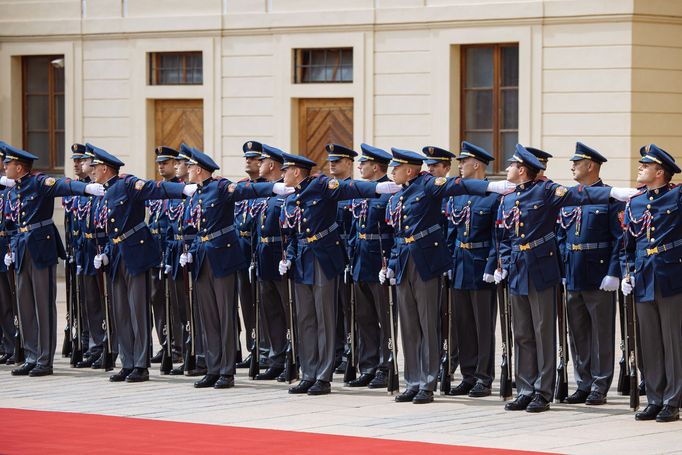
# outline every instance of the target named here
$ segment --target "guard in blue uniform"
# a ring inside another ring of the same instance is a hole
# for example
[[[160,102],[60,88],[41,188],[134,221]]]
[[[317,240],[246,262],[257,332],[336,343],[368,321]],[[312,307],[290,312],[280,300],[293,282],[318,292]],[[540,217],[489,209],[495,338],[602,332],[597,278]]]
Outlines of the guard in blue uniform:
[[[403,187],[389,200],[386,216],[395,231],[395,241],[388,267],[380,272],[380,281],[395,279],[397,286],[397,299],[405,364],[404,372],[407,389],[395,398],[397,402],[432,403],[439,369],[440,351],[437,326],[439,310],[438,306],[439,278],[452,267],[452,256],[448,251],[442,226],[442,198],[463,194],[485,195],[487,190],[499,192],[509,187],[506,182],[492,183],[482,180],[436,177],[421,171],[424,157],[414,152],[392,148],[393,181]]]
[[[9,364],[14,364],[13,352],[15,343],[14,338],[15,333],[14,318],[14,310],[15,300],[11,295],[8,271],[4,261],[0,265],[0,328],[2,332],[2,337],[0,343],[0,350],[2,353],[0,356],[0,365]],[[0,252],[7,252],[13,232],[6,227],[5,216],[6,202],[10,189],[0,184]],[[5,143],[0,140],[0,159],[4,159]],[[0,169],[0,176],[4,175],[4,169]]]
[[[682,171],[669,154],[652,143],[640,150],[641,156],[637,182],[642,185],[641,192],[629,201],[625,210],[626,257],[623,266],[625,273],[621,285],[624,295],[634,293],[639,323],[644,376],[648,406],[634,417],[638,420],[655,420],[659,422],[678,421],[682,395],[682,296],[682,187],[670,184],[672,176]]]
[[[0,183],[9,186],[13,186],[6,201],[7,227],[18,230],[12,239],[12,249],[5,256],[5,266],[15,262],[20,326],[22,331],[26,361],[22,366],[12,371],[13,375],[43,376],[52,374],[53,359],[56,347],[56,267],[59,257],[64,258],[64,246],[52,219],[55,197],[80,194],[85,194],[86,189],[93,191],[94,186],[64,178],[59,179],[32,172],[32,166],[37,157],[28,152],[6,145],[4,159],[6,176]]]
[[[253,199],[271,196],[278,184],[268,183],[255,183],[248,181],[234,183],[224,178],[212,178],[212,173],[220,168],[208,155],[193,148],[189,166],[189,181],[200,185],[189,203],[189,209],[192,216],[192,223],[198,230],[190,251],[180,255],[180,266],[191,264],[197,303],[203,329],[203,339],[208,373],[193,385],[198,388],[213,387],[217,389],[233,387],[236,368],[237,339],[236,304],[237,297],[236,272],[248,267],[249,259],[242,254],[234,222],[235,202],[247,199]],[[279,184],[282,190],[285,185]]]
[[[284,153],[284,183],[296,191],[288,196],[282,209],[282,223],[285,228],[295,230],[287,250],[287,259],[280,261],[279,271],[283,276],[294,263],[296,313],[300,344],[298,352],[301,365],[302,379],[297,385],[289,389],[289,393],[307,393],[312,396],[331,393],[330,383],[333,372],[335,347],[334,340],[337,305],[337,290],[340,276],[345,268],[346,245],[340,238],[340,227],[337,221],[338,200],[375,197],[377,192],[388,190],[394,187],[390,182],[360,182],[352,180],[343,181],[322,175],[313,177],[309,173],[316,163],[304,157]]]
[[[85,144],[95,155],[92,161],[94,180],[104,185],[103,209],[107,215],[105,229],[108,235],[108,242],[103,253],[96,255],[93,262],[96,269],[109,264],[109,274],[112,285],[112,302],[122,369],[110,377],[111,382],[141,382],[149,379],[151,325],[149,304],[150,298],[149,271],[161,263],[161,252],[145,221],[145,211],[146,201],[157,199],[181,199],[186,186],[180,183],[145,181],[131,175],[119,176],[118,172],[124,163],[106,151],[90,144]]]
[[[483,196],[460,195],[448,199],[448,213],[454,245],[452,275],[452,306],[451,323],[455,328],[453,332],[459,348],[459,361],[463,379],[461,384],[451,389],[449,395],[468,395],[472,397],[490,396],[494,373],[495,329],[497,316],[493,273],[496,267],[496,258],[494,241],[495,223],[500,195],[493,193]],[[495,158],[484,149],[464,140],[458,158],[461,178],[485,179],[487,166]]]
[[[389,255],[393,245],[393,230],[386,222],[385,213],[390,194],[383,194],[378,198],[352,200],[353,227],[354,237],[352,244],[352,272],[355,300],[355,321],[357,329],[357,360],[360,376],[346,384],[351,387],[387,388],[390,328],[388,288],[379,283],[378,275]],[[363,179],[376,182],[388,182],[387,171],[392,156],[384,150],[365,144],[361,144],[362,155],[359,160],[358,168]]]
[[[607,204],[563,207],[559,214],[559,245],[562,255],[566,276],[568,326],[571,337],[571,352],[578,389],[566,399],[569,404],[584,403],[590,405],[600,405],[606,403],[606,397],[613,378],[614,361],[616,296],[620,281],[620,252],[622,248],[622,229],[621,225],[624,207],[622,202],[612,200]],[[579,184],[591,187],[606,187],[599,176],[601,165],[608,160],[597,151],[579,142],[571,159],[574,178]]]
[[[552,182],[537,180],[537,172],[545,167],[533,155],[518,143],[507,170],[507,179],[517,186],[514,191],[503,197],[498,212],[498,225],[506,230],[504,234],[505,245],[500,247],[504,267],[495,271],[495,281],[499,282],[508,275],[511,294],[516,370],[517,399],[504,405],[506,410],[526,410],[530,412],[547,411],[554,396],[556,366],[556,318],[555,297],[556,287],[561,281],[555,230],[558,213],[563,205],[608,204],[610,195],[624,200],[632,194],[634,190],[603,187],[587,187],[582,185],[567,188]]]

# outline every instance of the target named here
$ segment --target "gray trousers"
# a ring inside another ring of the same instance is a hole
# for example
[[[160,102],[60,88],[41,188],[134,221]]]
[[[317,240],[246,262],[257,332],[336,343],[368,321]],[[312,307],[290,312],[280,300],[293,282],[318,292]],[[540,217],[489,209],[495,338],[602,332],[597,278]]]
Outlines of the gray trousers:
[[[636,303],[640,334],[643,360],[643,373],[646,389],[648,403],[660,406],[667,405],[678,407],[682,406],[682,307],[681,303],[682,293],[663,298],[659,289],[656,285],[654,302]]]
[[[104,320],[103,307],[103,303],[101,299],[100,291],[96,276],[83,274],[77,277],[81,280],[80,289],[81,293],[82,311],[84,319],[89,335],[89,343],[88,347],[91,352],[101,353],[105,337],[102,321]]]
[[[518,394],[530,396],[535,393],[541,394],[547,401],[552,401],[554,395],[556,371],[556,313],[555,290],[554,286],[538,292],[531,280],[528,286],[528,296],[511,295],[513,328],[515,348],[516,385]]]
[[[263,332],[263,336],[266,340],[270,349],[268,357],[270,367],[280,368],[284,367],[285,355],[288,343],[287,336],[288,323],[289,319],[288,296],[288,288],[286,279],[278,281],[259,281],[260,291],[260,325]]]
[[[302,380],[314,381],[318,380],[331,382],[335,357],[335,331],[337,316],[337,290],[339,278],[327,278],[316,257],[314,263],[314,285],[295,283],[296,312],[298,331],[298,354],[301,365]]]
[[[356,282],[354,286],[356,309],[355,317],[357,330],[357,359],[360,373],[376,374],[377,369],[387,370],[387,364],[389,355],[388,342],[390,334],[388,299],[388,287],[379,283],[367,282]]]
[[[171,303],[177,302],[178,308],[178,317],[177,319],[180,332],[177,338],[179,341],[183,336],[183,325],[188,337],[192,328],[189,326],[190,304],[187,298],[185,290],[184,274],[180,273],[177,279],[172,281],[174,284],[171,288]],[[194,349],[195,355],[202,359],[200,365],[204,366],[203,330],[201,322],[201,317],[197,305],[196,290],[193,290],[193,306],[192,310],[194,322]],[[186,347],[185,343],[185,339],[182,340],[182,352],[184,353]]]
[[[413,260],[409,257],[401,282],[397,287],[397,301],[405,365],[404,372],[407,390],[420,390],[434,391],[440,366],[440,348],[439,331],[437,325],[439,321],[439,281],[437,277],[426,281],[422,280],[416,268]]]
[[[346,355],[350,348],[348,341],[348,336],[350,329],[351,320],[350,299],[350,287],[353,284],[344,282],[345,273],[338,278],[337,303],[335,337],[335,360],[346,359]]]
[[[588,291],[567,291],[567,311],[571,353],[578,389],[585,392],[597,391],[606,395],[610,387],[614,373],[616,292],[597,290]]]
[[[4,353],[12,354],[14,350],[14,336],[15,332],[13,308],[15,301],[11,294],[9,280],[9,274],[5,272],[0,272],[0,328],[2,331],[2,337],[0,341],[0,347]]]
[[[237,286],[239,299],[239,305],[242,315],[243,325],[246,335],[246,341],[247,349],[250,353],[253,347],[253,334],[255,327],[255,303],[252,288],[249,279],[249,269],[236,271]]]
[[[142,273],[134,276],[130,275],[126,268],[123,260],[120,260],[115,279],[112,283],[112,293],[113,313],[117,332],[118,352],[122,363],[122,367],[127,369],[138,368],[150,368],[150,354],[151,332],[149,300],[149,272]]]
[[[184,277],[180,273],[177,279],[173,279],[172,277],[168,277],[169,281],[169,289],[171,316],[173,350],[183,354],[185,345],[184,333],[183,330],[188,320],[188,305],[184,287]]]
[[[234,273],[224,277],[215,277],[208,260],[204,260],[194,285],[197,307],[203,330],[203,343],[208,374],[218,375],[234,375],[236,370],[236,358],[238,333],[236,320],[237,316],[236,307],[237,290],[235,285],[236,277]]]
[[[161,344],[165,345],[165,337],[164,327],[166,323],[165,297],[165,274],[159,279],[159,268],[154,268],[151,273],[152,281],[152,292],[151,296],[154,326],[158,338]],[[169,281],[169,290],[171,314],[171,319],[173,351],[180,352],[182,348],[181,343],[182,338],[181,333],[181,328],[178,311],[178,301],[173,297],[177,294],[172,291],[174,279]]]
[[[490,389],[494,378],[495,329],[497,314],[495,289],[467,290],[452,289],[452,310],[451,319],[455,332],[453,337],[458,341],[460,369],[463,377],[463,382],[470,384],[481,383]]]
[[[56,313],[56,265],[41,269],[36,268],[27,249],[23,260],[22,267],[17,276],[18,309],[24,345],[24,349],[27,363],[35,363],[43,366],[52,367],[56,346],[56,332],[57,328]]]

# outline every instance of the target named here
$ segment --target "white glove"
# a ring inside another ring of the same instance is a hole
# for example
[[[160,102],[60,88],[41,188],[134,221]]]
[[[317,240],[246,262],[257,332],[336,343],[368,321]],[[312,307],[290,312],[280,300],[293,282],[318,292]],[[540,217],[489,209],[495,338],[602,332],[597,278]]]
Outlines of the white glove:
[[[601,290],[609,292],[617,291],[619,284],[619,279],[616,277],[607,275],[603,278],[599,288]]]
[[[626,202],[633,196],[639,192],[639,190],[632,188],[623,188],[613,187],[610,191],[610,196],[615,199],[621,201]]]
[[[381,284],[384,284],[388,278],[390,284],[393,285],[395,284],[395,275],[394,271],[390,268],[382,268],[379,273],[379,280]]]
[[[451,269],[446,272],[446,273],[449,280],[452,281],[453,277],[453,270]]]
[[[82,273],[82,266],[78,265],[77,264],[76,270],[76,274],[79,275]]]
[[[496,269],[493,276],[495,284],[499,284],[501,282],[508,276],[508,271],[505,269]]]
[[[484,273],[482,278],[485,283],[493,283],[497,280],[495,280],[495,276],[487,273]]]
[[[172,266],[167,264],[164,267],[164,274],[169,275],[171,274],[172,270]]]
[[[0,185],[4,185],[4,186],[9,188],[14,187],[16,183],[14,179],[7,178],[6,176],[2,176],[1,178],[0,176]]]
[[[85,193],[96,196],[102,196],[105,194],[105,190],[103,185],[99,183],[90,183],[86,185],[85,189]]]
[[[492,192],[501,194],[505,194],[516,187],[516,185],[506,180],[498,181],[489,182],[487,189],[487,192]]]
[[[191,253],[187,252],[188,253],[182,253],[180,256],[179,262],[181,267],[185,267],[187,264],[191,264],[193,262],[193,258]]]
[[[14,252],[9,253],[9,252],[5,254],[4,261],[4,262],[7,267],[10,267],[11,264],[15,262],[16,257]]]
[[[621,290],[624,296],[628,296],[633,290],[635,286],[635,279],[634,274],[631,274],[622,279],[621,284]]]
[[[292,193],[296,190],[292,187],[288,187],[282,182],[278,182],[273,184],[273,190],[272,190],[274,194],[283,195],[287,195]]]
[[[182,192],[185,196],[190,197],[196,192],[198,185],[196,184],[185,184],[185,185]]]
[[[279,263],[279,267],[278,267],[280,275],[285,275],[290,267],[291,267],[291,261],[287,259],[288,260],[281,260]]]
[[[380,182],[376,184],[375,192],[378,194],[393,194],[401,190],[402,186],[395,183],[391,181],[386,181],[384,182]]]
[[[562,285],[566,285],[567,284],[567,280],[566,278],[562,278]]]
[[[96,269],[100,269],[104,264],[105,267],[108,263],[109,265],[109,260],[106,254],[102,253],[103,254],[99,254],[95,255],[93,262]]]

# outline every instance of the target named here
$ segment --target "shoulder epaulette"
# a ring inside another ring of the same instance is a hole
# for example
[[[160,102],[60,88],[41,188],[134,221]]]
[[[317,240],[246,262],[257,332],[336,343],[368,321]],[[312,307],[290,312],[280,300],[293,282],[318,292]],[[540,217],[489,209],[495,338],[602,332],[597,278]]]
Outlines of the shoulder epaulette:
[[[238,179],[238,183],[250,181],[251,180],[247,177],[245,177],[239,180]]]
[[[223,188],[228,185],[232,183],[229,179],[221,177],[219,178],[213,179],[218,181],[218,187],[222,189]]]

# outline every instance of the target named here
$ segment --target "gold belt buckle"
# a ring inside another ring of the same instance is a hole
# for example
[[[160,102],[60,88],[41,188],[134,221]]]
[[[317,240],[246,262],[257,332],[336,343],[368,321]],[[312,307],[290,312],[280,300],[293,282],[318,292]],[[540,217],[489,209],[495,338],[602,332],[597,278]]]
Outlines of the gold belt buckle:
[[[582,245],[580,244],[572,244],[571,246],[571,250],[574,251],[581,251],[582,249]]]
[[[659,253],[658,248],[659,247],[656,247],[652,248],[648,248],[647,247],[646,252],[648,256],[652,255],[657,254]]]
[[[269,238],[267,237],[261,237],[261,242],[263,243],[267,243],[265,244],[269,243]]]
[[[413,243],[415,240],[414,236],[409,236],[411,237],[406,237],[405,239],[405,243],[408,244]]]
[[[523,244],[519,246],[519,250],[522,251],[526,251],[531,249],[531,247],[530,243],[526,243],[528,244]]]
[[[86,239],[90,239],[94,238],[93,234],[89,233],[85,233],[84,236]]]
[[[460,248],[465,249],[471,249],[471,243],[461,242],[460,244]]]
[[[250,232],[248,231],[240,231],[240,236],[243,237],[248,237],[250,236]]]
[[[201,242],[207,242],[209,240],[208,235],[204,236],[201,236],[200,239]]]
[[[111,241],[115,244],[117,244],[121,242],[121,241],[120,237],[116,237],[118,238],[115,238]]]
[[[358,236],[359,239],[365,240],[367,237],[368,236],[364,233],[359,233]]]
[[[28,227],[20,227],[19,230],[19,232],[25,233],[29,231]]]
[[[318,240],[319,239],[315,236],[317,235],[312,235],[314,236],[307,237],[306,239],[308,243],[312,243]]]

